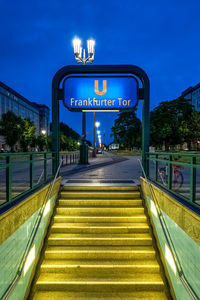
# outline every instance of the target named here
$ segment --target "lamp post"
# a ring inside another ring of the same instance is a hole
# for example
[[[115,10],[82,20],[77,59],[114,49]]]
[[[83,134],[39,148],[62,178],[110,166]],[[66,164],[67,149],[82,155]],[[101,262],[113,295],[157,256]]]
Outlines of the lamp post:
[[[84,65],[86,65],[88,63],[92,63],[94,60],[94,55],[95,49],[94,51],[95,41],[92,39],[88,39],[87,42],[88,57],[86,57],[86,53],[85,49],[82,49],[81,42],[81,40],[77,38],[76,37],[73,41],[74,52],[75,58],[77,63],[81,63]],[[87,164],[88,162],[88,150],[86,150],[85,139],[86,141],[86,112],[82,112],[82,146],[80,149],[80,163]],[[93,114],[93,123],[95,123],[95,111]],[[95,132],[94,134],[94,140],[95,138]],[[82,53],[83,51],[83,55],[82,57]],[[94,145],[94,149],[95,151],[95,147]]]

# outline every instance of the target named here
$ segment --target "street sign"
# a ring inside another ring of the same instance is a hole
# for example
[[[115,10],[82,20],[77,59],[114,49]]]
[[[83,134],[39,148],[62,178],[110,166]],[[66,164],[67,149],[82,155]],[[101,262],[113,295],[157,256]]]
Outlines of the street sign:
[[[65,79],[63,83],[64,93],[64,104],[70,111],[97,110],[101,111],[102,110],[109,111],[132,108],[136,106],[138,102],[138,82],[135,77],[131,76],[115,75],[113,76],[72,76]]]

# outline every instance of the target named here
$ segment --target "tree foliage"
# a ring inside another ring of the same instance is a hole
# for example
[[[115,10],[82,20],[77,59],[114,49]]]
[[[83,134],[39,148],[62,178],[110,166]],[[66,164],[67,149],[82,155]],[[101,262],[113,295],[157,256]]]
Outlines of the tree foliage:
[[[193,107],[186,98],[181,97],[174,100],[170,101],[161,102],[159,106],[154,109],[150,114],[151,144],[157,147],[161,147],[164,144],[167,150],[169,146],[173,146],[187,142],[189,145],[193,139],[194,140],[199,137],[200,123],[200,116],[199,112],[195,111]]]
[[[35,136],[36,127],[35,127],[33,122],[29,119],[26,119],[22,120],[22,131],[20,137],[20,144],[24,152],[30,150],[28,149]]]
[[[43,151],[47,149],[48,147],[48,138],[45,136],[47,135],[41,134],[37,136],[36,141],[36,145],[38,146],[39,150],[39,151]]]
[[[23,129],[22,127],[23,123],[21,118],[15,115],[13,112],[10,111],[5,114],[2,115],[2,119],[0,121],[0,134],[4,136],[6,141],[6,143],[11,149],[12,152],[14,149],[14,147],[19,140],[22,134]]]
[[[113,136],[115,142],[120,144],[121,148],[127,148],[129,149],[133,147],[141,147],[141,122],[136,116],[135,109],[130,109],[132,110],[125,110],[121,111],[118,115],[118,117],[115,121],[114,125],[111,129],[112,133],[111,136]]]

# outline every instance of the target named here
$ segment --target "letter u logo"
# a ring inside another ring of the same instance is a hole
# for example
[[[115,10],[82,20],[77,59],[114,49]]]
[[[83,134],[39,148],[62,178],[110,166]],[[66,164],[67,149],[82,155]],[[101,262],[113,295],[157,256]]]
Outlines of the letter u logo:
[[[99,92],[98,84],[98,80],[95,80],[95,93],[98,95],[104,95],[107,91],[107,80],[103,80],[103,91],[101,92]]]

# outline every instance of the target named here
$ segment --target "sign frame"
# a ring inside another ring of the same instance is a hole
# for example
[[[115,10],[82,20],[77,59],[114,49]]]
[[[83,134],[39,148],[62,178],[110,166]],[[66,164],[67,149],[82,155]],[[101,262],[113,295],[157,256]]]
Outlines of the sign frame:
[[[149,104],[150,92],[150,84],[149,79],[147,75],[144,70],[139,67],[135,65],[80,65],[68,65],[58,70],[55,74],[52,81],[52,150],[55,156],[53,166],[53,170],[55,173],[59,165],[60,138],[60,121],[59,112],[60,100],[63,100],[64,94],[63,88],[61,86],[62,82],[64,78],[70,75],[81,74],[98,74],[100,73],[104,75],[107,74],[129,74],[137,76],[142,84],[142,88],[139,88],[139,100],[142,100],[142,163],[145,171],[148,177],[149,171],[148,159],[145,154],[149,152],[150,128]]]
[[[132,78],[136,81],[137,89],[136,93],[137,95],[136,104],[133,106],[129,108],[129,107],[120,108],[114,107],[116,108],[110,108],[108,109],[104,108],[100,109],[96,108],[71,108],[66,105],[64,98],[64,94],[63,94],[63,105],[71,112],[80,112],[85,111],[83,112],[92,111],[99,112],[103,111],[108,112],[118,111],[130,109],[135,109],[137,106],[139,102],[139,83],[138,79],[134,76],[130,74],[131,75],[119,75],[121,74],[115,75],[101,75],[97,74],[96,73],[96,77],[101,78],[107,77],[114,78],[123,78]],[[64,88],[65,82],[70,78],[86,78],[86,77],[90,78],[95,77],[95,75],[90,74],[86,75],[84,73],[81,77],[81,74],[78,74],[74,76],[67,76],[63,81],[62,86],[63,92],[64,93],[65,93]]]

